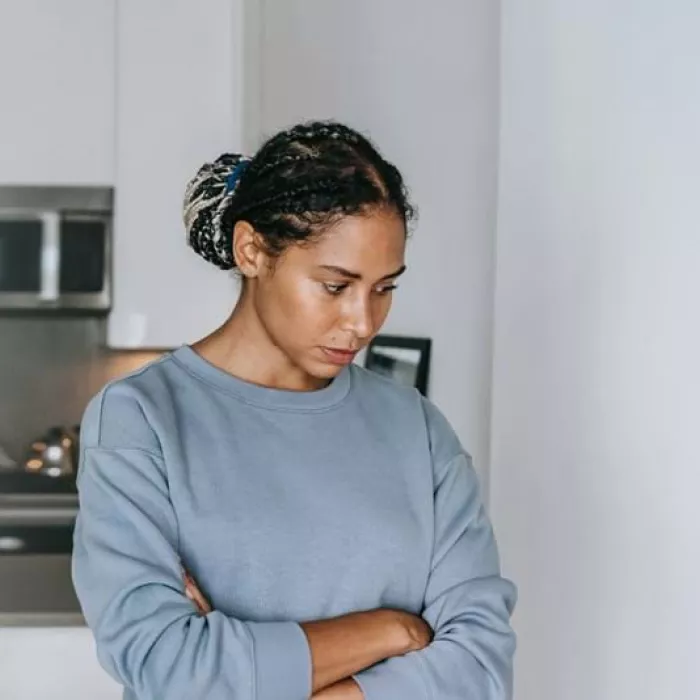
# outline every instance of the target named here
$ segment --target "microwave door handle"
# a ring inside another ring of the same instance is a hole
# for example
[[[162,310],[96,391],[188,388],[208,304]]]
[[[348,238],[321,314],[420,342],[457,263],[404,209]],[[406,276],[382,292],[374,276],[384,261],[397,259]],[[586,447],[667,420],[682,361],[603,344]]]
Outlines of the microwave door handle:
[[[56,212],[44,212],[41,216],[43,224],[42,246],[41,253],[41,287],[38,299],[43,302],[56,302],[59,298],[60,250],[60,215]]]

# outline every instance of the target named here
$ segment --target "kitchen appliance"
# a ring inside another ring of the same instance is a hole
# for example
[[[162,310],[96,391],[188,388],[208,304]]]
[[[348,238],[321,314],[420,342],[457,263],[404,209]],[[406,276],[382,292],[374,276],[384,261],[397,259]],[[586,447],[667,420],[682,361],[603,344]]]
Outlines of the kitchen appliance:
[[[0,186],[0,310],[78,310],[102,314],[109,310],[111,301],[111,244],[113,193],[112,188],[96,187],[64,187]]]
[[[49,429],[29,446],[25,459],[13,469],[0,470],[0,625],[80,625],[84,622],[72,582],[71,563],[74,524],[78,511],[76,478],[79,444],[79,426],[66,427],[58,426]]]
[[[74,479],[56,479],[41,473],[32,473],[17,470],[10,472],[0,472],[0,625],[79,625],[84,623],[79,604],[73,588],[71,576],[71,559],[73,532],[78,509],[78,500]]]

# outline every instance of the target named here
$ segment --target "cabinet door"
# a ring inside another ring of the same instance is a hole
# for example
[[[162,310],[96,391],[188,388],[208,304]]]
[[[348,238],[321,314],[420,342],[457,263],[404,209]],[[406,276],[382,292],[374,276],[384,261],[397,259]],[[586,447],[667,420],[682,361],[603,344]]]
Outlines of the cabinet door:
[[[225,319],[236,300],[237,286],[233,276],[203,261],[188,247],[181,215],[185,184],[205,161],[210,161],[225,151],[241,151],[242,0],[120,0],[118,17],[117,164],[114,247],[113,310],[109,320],[108,343],[115,348],[169,348],[198,339]]]
[[[25,184],[83,184],[108,185],[113,183],[114,169],[115,15],[117,0],[28,0],[11,2],[0,2],[0,85],[2,90],[0,116],[0,183]]]
[[[98,661],[92,632],[87,627],[57,627],[47,618],[41,627],[7,626],[0,627],[0,649],[2,653],[2,697],[11,700],[117,700],[122,698],[123,688],[106,673]],[[40,666],[36,659],[41,659]]]

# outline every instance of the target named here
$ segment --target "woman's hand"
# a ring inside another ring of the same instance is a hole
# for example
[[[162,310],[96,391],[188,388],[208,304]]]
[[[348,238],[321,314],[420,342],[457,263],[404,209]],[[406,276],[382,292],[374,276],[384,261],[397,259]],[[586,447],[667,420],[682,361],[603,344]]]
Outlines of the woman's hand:
[[[398,610],[372,612],[379,613],[389,621],[392,627],[400,631],[400,635],[392,634],[397,641],[394,651],[390,656],[399,655],[425,648],[433,640],[433,631],[423,618],[417,615]],[[311,700],[365,700],[364,694],[354,678],[348,677],[322,689],[312,695]],[[186,597],[191,600],[200,615],[205,615],[212,611],[212,606],[202,593],[197,583],[184,567],[182,571]]]
[[[402,633],[403,645],[399,652],[401,654],[422,650],[430,644],[434,637],[434,632],[427,622],[419,615],[397,610],[395,613],[399,622]]]
[[[185,585],[185,594],[192,602],[200,615],[205,615],[212,611],[212,608],[209,602],[201,592],[197,584],[190,574],[183,568],[182,572]]]

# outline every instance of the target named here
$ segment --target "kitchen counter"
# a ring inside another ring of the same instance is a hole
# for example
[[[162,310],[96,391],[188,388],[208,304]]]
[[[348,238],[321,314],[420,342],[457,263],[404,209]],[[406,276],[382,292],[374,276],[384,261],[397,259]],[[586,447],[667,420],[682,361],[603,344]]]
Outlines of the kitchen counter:
[[[0,628],[13,627],[55,628],[62,627],[84,627],[86,624],[84,618],[81,613],[59,612],[51,612],[45,611],[32,613],[30,612],[0,612]]]

